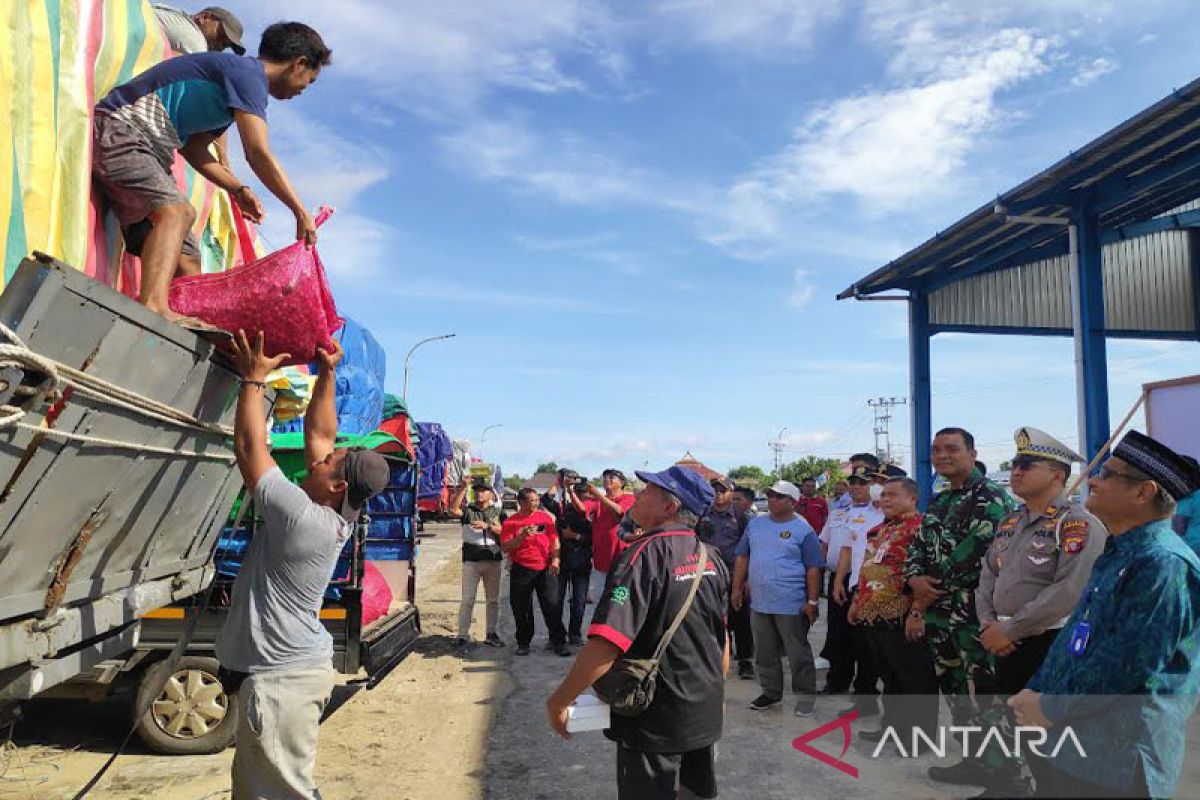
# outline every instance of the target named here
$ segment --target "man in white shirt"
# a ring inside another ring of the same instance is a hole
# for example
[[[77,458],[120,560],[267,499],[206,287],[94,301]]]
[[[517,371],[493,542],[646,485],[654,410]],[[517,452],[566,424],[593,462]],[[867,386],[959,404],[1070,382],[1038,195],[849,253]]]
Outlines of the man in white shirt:
[[[823,693],[842,694],[848,692],[853,684],[856,705],[861,716],[877,715],[879,711],[876,688],[877,676],[864,644],[859,641],[859,632],[846,620],[850,602],[849,587],[857,585],[858,573],[865,552],[868,532],[883,522],[883,513],[873,505],[871,498],[871,470],[865,466],[857,466],[848,477],[851,506],[834,511],[821,534],[826,566],[830,573],[828,597],[829,603],[829,620],[826,640],[821,655],[831,663]]]

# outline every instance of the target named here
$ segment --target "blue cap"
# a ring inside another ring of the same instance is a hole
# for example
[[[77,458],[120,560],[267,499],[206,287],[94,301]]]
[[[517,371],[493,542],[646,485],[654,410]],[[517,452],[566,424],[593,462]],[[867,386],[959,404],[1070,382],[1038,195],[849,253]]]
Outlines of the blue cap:
[[[685,509],[699,516],[705,514],[714,502],[715,495],[709,482],[698,473],[688,468],[676,465],[660,472],[635,471],[636,476],[645,483],[656,485],[678,498]]]

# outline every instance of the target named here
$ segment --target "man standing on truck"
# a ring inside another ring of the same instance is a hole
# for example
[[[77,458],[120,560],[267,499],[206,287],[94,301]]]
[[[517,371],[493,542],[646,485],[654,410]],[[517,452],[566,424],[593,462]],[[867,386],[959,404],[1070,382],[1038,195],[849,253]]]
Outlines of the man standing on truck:
[[[319,350],[318,374],[305,420],[304,442],[308,473],[300,487],[288,480],[271,456],[263,402],[266,376],[288,358],[286,354],[269,357],[263,351],[264,336],[260,331],[252,342],[239,330],[234,343],[237,369],[242,378],[235,421],[235,456],[245,484],[263,524],[248,546],[242,570],[235,581],[228,617],[217,639],[216,653],[224,668],[233,673],[240,711],[232,776],[232,798],[319,798],[313,774],[319,722],[332,691],[336,674],[332,667],[333,641],[319,619],[323,597],[339,556],[367,500],[387,487],[389,468],[381,454],[362,448],[336,449],[335,369],[343,354],[335,339],[330,351]]]
[[[297,241],[316,242],[316,226],[269,147],[266,112],[269,96],[283,101],[300,95],[330,62],[331,52],[315,30],[297,21],[270,25],[262,36],[257,60],[223,52],[196,53],[166,60],[111,91],[96,105],[93,135],[93,176],[121,224],[127,252],[141,257],[142,266],[139,301],[165,318],[197,325],[197,320],[184,320],[168,307],[168,292],[173,277],[200,273],[199,249],[191,229],[197,214],[175,182],[171,169],[176,149],[201,176],[228,192],[243,215],[258,223],[265,216],[262,204],[250,188],[208,152],[210,144],[232,124],[236,124],[249,165],[259,179],[295,216]]]

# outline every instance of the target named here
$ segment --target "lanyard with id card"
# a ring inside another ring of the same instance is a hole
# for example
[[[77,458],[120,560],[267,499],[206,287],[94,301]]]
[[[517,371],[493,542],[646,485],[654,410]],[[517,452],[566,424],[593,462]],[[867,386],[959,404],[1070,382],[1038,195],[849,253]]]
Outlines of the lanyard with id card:
[[[1091,600],[1100,589],[1096,585],[1088,595],[1082,616],[1072,627],[1068,644],[1069,653],[1076,657],[1083,657],[1089,642],[1091,630],[1091,625],[1089,619]]]

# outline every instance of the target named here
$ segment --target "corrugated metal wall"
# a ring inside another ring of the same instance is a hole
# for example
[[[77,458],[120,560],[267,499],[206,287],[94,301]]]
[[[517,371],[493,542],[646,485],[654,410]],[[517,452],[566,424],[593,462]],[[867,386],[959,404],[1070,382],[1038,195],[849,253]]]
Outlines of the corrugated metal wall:
[[[1200,325],[1196,318],[1194,277],[1190,266],[1195,242],[1190,231],[1167,231],[1107,245],[1103,250],[1106,325],[1109,330],[1187,333],[1196,331]],[[929,298],[930,322],[934,325],[956,325],[1071,329],[1068,257],[1064,256],[969,278],[935,291]]]

